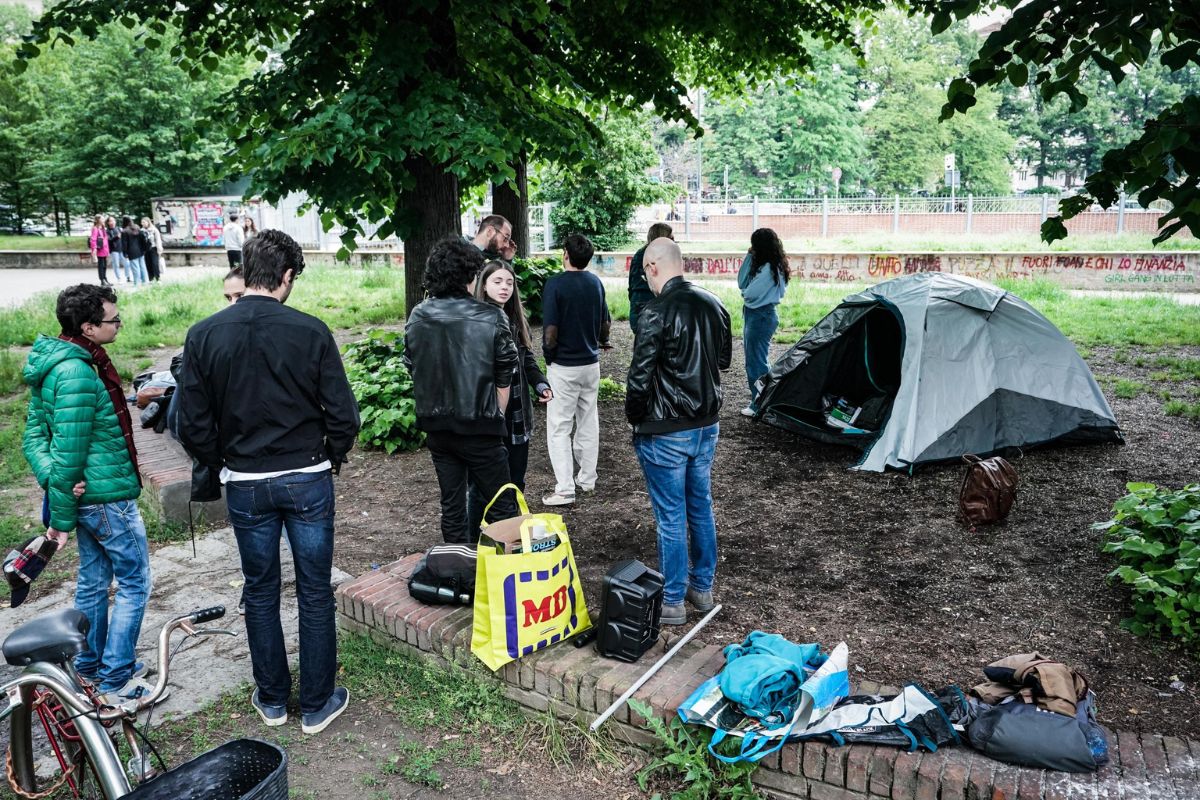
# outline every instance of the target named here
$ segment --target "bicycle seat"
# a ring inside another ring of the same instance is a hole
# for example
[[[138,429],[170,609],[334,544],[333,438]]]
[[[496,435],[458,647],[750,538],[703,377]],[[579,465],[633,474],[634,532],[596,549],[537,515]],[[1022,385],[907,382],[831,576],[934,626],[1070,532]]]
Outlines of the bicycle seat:
[[[60,663],[87,649],[86,637],[90,626],[87,618],[78,609],[68,608],[37,618],[17,628],[3,641],[3,654],[8,664],[14,666],[25,666],[38,661]]]

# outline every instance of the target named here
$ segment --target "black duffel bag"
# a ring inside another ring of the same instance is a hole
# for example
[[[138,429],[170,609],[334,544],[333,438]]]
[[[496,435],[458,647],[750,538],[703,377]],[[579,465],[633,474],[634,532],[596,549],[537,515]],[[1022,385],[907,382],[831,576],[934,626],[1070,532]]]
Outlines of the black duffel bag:
[[[474,545],[458,544],[440,544],[431,547],[421,559],[410,577],[408,585],[411,596],[424,603],[438,605],[451,604],[472,605],[474,595],[477,552]]]

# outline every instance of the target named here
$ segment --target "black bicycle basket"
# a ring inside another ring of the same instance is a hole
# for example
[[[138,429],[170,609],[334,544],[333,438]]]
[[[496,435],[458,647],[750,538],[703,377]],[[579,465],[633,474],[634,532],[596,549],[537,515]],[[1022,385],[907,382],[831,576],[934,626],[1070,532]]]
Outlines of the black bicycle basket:
[[[286,752],[275,744],[253,739],[238,739],[226,743],[188,762],[143,784],[126,796],[122,800],[287,800],[288,792]]]

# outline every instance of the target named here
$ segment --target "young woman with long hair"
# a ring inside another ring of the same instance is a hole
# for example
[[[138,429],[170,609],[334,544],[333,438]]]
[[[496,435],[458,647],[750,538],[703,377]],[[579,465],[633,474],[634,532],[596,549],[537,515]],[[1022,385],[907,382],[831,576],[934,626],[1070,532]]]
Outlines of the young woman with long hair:
[[[96,263],[101,287],[111,285],[107,279],[107,262],[110,252],[108,240],[104,226],[104,219],[102,215],[95,215],[89,237],[89,247],[94,263]]]
[[[139,285],[148,282],[148,276],[145,255],[149,247],[149,241],[146,233],[127,216],[121,218],[121,235],[125,259],[132,273],[134,282]]]
[[[747,377],[750,393],[750,404],[740,412],[746,416],[755,416],[757,395],[756,381],[769,370],[767,362],[771,340],[778,326],[777,306],[782,301],[790,275],[788,260],[782,243],[775,231],[769,228],[761,228],[754,231],[751,237],[751,246],[739,270],[738,285],[743,297],[743,340]]]
[[[162,243],[160,231],[152,224],[150,217],[142,217],[140,221],[140,227],[147,239],[148,245],[145,254],[145,260],[149,281],[159,281],[161,277],[161,267]]]
[[[505,446],[508,454],[510,481],[524,491],[529,445],[533,429],[533,406],[530,390],[532,386],[541,404],[548,403],[553,396],[553,392],[533,353],[532,337],[511,265],[495,259],[486,263],[477,277],[474,294],[477,300],[500,306],[508,317],[519,360],[514,372],[509,401],[505,414],[506,427]],[[471,531],[478,531],[485,506],[493,498],[481,498],[472,490],[468,499],[468,519]]]

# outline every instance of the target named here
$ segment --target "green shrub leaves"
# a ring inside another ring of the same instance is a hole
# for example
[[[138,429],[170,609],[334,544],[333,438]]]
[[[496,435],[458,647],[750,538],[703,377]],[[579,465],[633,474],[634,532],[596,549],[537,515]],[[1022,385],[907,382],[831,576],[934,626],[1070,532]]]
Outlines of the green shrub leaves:
[[[359,405],[362,424],[358,438],[364,446],[380,448],[389,453],[418,449],[424,441],[424,434],[417,428],[412,378],[402,360],[403,340],[399,332],[374,330],[364,339],[347,346],[344,354],[348,380]]]

